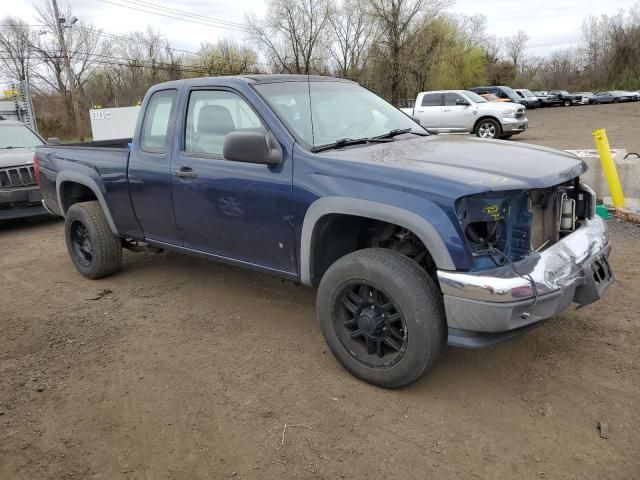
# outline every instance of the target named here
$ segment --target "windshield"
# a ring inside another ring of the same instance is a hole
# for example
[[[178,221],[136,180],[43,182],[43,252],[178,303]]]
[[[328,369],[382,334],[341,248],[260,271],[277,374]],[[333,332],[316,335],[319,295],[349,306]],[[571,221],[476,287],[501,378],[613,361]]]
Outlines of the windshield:
[[[535,96],[531,91],[527,89],[520,90],[524,95],[528,97],[532,97]]]
[[[519,100],[520,97],[518,96],[514,90],[509,87],[500,87],[503,93],[505,94],[511,99]]]
[[[0,149],[19,148],[33,148],[36,146],[44,144],[30,129],[23,125],[0,125]]]
[[[473,92],[469,91],[463,91],[462,93],[472,101],[476,103],[487,103],[487,100],[479,95]]]
[[[304,82],[303,81],[261,84],[255,85],[256,89],[292,132],[297,137],[309,147],[315,147],[331,144],[343,139],[353,139],[370,138],[387,134],[391,131],[407,129],[425,135],[425,130],[409,117],[370,91],[356,84],[343,82],[320,81]]]

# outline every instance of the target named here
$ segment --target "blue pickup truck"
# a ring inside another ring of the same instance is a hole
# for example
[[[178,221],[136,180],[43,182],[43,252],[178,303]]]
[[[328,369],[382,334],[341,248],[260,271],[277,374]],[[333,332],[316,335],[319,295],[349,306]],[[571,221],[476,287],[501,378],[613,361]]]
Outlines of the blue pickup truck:
[[[44,204],[51,212],[65,217],[65,236],[70,257],[79,272],[89,278],[101,278],[121,269],[122,250],[165,249],[199,256],[265,272],[317,288],[317,318],[326,341],[338,361],[357,377],[390,389],[412,383],[432,367],[447,344],[471,348],[487,346],[519,335],[574,304],[585,305],[597,300],[614,279],[608,260],[610,246],[605,223],[595,215],[595,194],[579,179],[586,165],[573,156],[542,147],[466,137],[434,135],[387,102],[354,82],[325,77],[282,75],[257,75],[183,80],[155,85],[146,95],[133,139],[61,146],[44,145],[36,149],[35,164]]]

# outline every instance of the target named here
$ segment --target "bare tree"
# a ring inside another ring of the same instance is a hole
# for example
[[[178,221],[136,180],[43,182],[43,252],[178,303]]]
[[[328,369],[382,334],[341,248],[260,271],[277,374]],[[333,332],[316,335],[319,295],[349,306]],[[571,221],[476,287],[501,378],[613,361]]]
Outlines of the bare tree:
[[[0,64],[6,72],[10,79],[19,81],[27,79],[29,74],[29,63],[35,36],[36,36],[29,25],[24,21],[18,18],[7,16],[0,19],[0,60]]]
[[[247,16],[247,28],[252,39],[265,49],[267,55],[278,71],[290,73],[303,74],[311,73],[312,69],[323,61],[324,53],[326,28],[333,11],[333,0],[269,0],[267,6],[267,16],[261,20],[252,15]]]
[[[258,59],[256,51],[246,46],[243,46],[230,39],[222,39],[214,43],[202,43],[197,56],[190,65],[196,73],[199,69],[210,76],[219,75],[235,75],[245,73],[249,73],[256,70],[258,66]]]
[[[524,30],[520,30],[514,35],[504,38],[503,43],[505,53],[512,62],[514,67],[517,69],[520,60],[525,50],[529,37]]]
[[[367,11],[364,0],[345,0],[341,6],[330,19],[333,41],[328,49],[336,65],[336,75],[343,77],[357,80],[366,63],[370,45],[374,35],[374,25]]]
[[[41,90],[53,90],[64,96],[68,122],[75,118],[70,97],[69,81],[73,82],[76,89],[82,94],[85,84],[101,65],[107,62],[109,48],[107,44],[101,41],[99,30],[94,29],[92,25],[80,22],[71,28],[65,28],[64,37],[71,65],[72,79],[67,79],[60,41],[56,35],[58,18],[55,14],[51,5],[47,4],[35,7],[44,29],[49,34],[38,36],[34,49],[37,53],[41,63],[40,68],[36,69],[33,76],[39,84]],[[71,9],[67,8],[63,15],[66,19],[73,16]]]
[[[439,15],[449,2],[445,0],[368,0],[372,15],[379,29],[378,43],[380,52],[385,58],[388,63],[388,76],[390,81],[391,99],[392,103],[399,104],[400,100],[400,89],[403,77],[403,60],[411,43],[412,33],[415,29],[415,23],[428,21]]]

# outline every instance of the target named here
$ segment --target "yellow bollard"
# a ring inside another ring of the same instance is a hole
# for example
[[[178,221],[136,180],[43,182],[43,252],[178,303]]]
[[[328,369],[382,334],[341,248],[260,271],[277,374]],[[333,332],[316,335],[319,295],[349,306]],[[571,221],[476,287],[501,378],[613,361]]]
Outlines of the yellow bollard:
[[[602,164],[604,173],[607,180],[615,208],[620,208],[624,207],[625,201],[624,196],[617,171],[606,134],[605,129],[595,129],[592,133]]]

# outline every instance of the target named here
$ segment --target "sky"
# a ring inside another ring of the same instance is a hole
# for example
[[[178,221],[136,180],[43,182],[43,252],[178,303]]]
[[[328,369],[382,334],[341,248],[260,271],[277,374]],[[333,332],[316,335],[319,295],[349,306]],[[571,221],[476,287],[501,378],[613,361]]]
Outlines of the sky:
[[[488,33],[500,37],[514,34],[521,29],[526,31],[530,38],[527,48],[529,53],[543,56],[556,49],[576,46],[580,40],[580,28],[583,20],[587,15],[614,14],[621,8],[627,9],[639,0],[457,0],[450,9],[451,13],[482,14],[488,18]],[[118,34],[136,30],[144,30],[149,26],[164,33],[174,47],[195,51],[203,41],[214,41],[219,38],[230,37],[241,41],[245,39],[243,32],[219,27],[213,27],[176,20],[115,5],[116,3],[144,9],[137,0],[135,4],[127,0],[58,0],[61,7],[70,3],[75,15],[84,22],[88,22],[108,33]],[[145,0],[168,7],[230,22],[243,23],[247,11],[260,16],[266,12],[265,0]],[[36,23],[34,5],[49,0],[10,0],[11,9],[3,9],[3,14],[18,16],[32,23]]]

